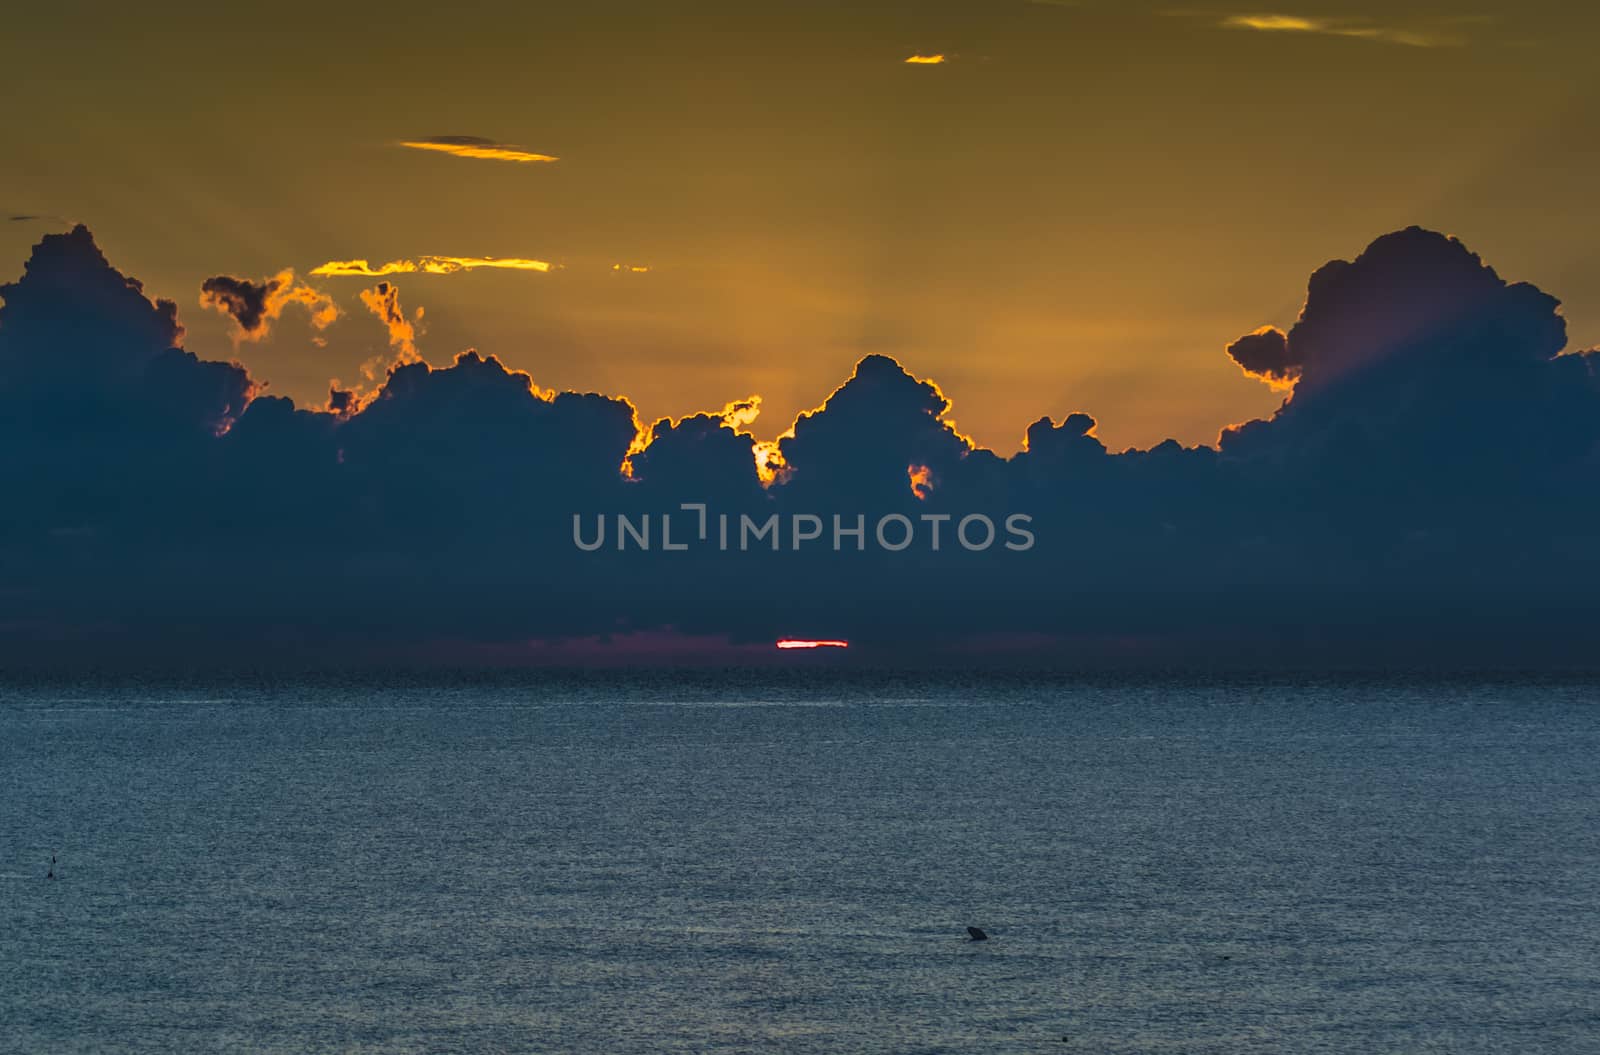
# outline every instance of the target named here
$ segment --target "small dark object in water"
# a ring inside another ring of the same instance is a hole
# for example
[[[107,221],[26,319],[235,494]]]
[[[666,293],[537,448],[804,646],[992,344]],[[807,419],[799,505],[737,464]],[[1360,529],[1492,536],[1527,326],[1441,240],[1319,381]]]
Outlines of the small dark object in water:
[[[968,926],[967,930],[971,941],[983,941],[988,940],[988,935],[980,928]]]
[[[56,857],[52,854],[50,867],[47,873],[47,879],[51,880],[55,879],[53,870],[56,862]]]

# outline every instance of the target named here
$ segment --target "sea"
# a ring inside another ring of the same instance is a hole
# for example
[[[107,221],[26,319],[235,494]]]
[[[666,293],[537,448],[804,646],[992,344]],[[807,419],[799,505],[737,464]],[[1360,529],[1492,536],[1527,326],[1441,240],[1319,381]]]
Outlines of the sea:
[[[0,681],[0,1052],[1143,1053],[1572,1053],[1600,1051],[1600,682],[1577,677],[1016,675],[792,670]]]

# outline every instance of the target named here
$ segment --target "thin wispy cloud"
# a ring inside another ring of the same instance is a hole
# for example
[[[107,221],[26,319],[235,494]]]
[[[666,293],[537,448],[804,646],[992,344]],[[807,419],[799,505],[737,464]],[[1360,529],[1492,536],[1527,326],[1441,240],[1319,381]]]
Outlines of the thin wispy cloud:
[[[1335,19],[1294,15],[1264,13],[1260,14],[1237,14],[1224,17],[1220,24],[1223,28],[1269,32],[1326,35],[1369,40],[1406,46],[1425,48],[1459,46],[1466,43],[1458,34],[1375,24],[1363,19]]]
[[[427,255],[412,259],[400,259],[374,265],[365,259],[330,261],[313,268],[309,274],[317,276],[345,277],[349,276],[380,277],[396,274],[451,274],[485,268],[545,272],[561,269],[562,265],[542,260],[521,258],[467,257]]]
[[[399,141],[399,145],[406,148],[444,153],[463,158],[524,163],[538,162],[547,163],[559,160],[557,156],[532,152],[515,145],[501,143],[485,138],[473,136],[446,135]]]
[[[915,54],[903,60],[906,64],[921,65],[930,65],[943,64],[947,61],[947,57],[943,53],[937,54]]]

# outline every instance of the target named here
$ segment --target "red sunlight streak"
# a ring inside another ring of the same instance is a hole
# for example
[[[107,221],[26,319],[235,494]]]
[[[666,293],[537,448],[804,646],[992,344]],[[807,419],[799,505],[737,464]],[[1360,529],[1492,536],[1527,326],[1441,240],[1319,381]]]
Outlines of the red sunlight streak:
[[[824,647],[837,648],[849,648],[848,642],[843,640],[816,640],[794,639],[783,639],[776,642],[776,647],[780,649],[811,649]]]

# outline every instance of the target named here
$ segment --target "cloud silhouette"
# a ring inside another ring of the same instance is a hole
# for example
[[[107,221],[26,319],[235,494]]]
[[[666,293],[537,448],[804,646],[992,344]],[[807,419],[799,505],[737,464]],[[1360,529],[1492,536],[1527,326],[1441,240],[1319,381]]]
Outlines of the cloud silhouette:
[[[1414,227],[1380,237],[1353,261],[1334,260],[1313,273],[1300,317],[1286,336],[1266,327],[1232,344],[1228,353],[1246,369],[1270,380],[1293,380],[1293,393],[1270,422],[1223,430],[1221,449],[1235,454],[1266,443],[1277,455],[1356,444],[1382,446],[1390,451],[1373,472],[1393,472],[1419,450],[1440,458],[1480,457],[1484,441],[1506,448],[1560,428],[1570,442],[1585,442],[1585,412],[1549,403],[1592,400],[1592,388],[1584,382],[1592,355],[1558,356],[1567,340],[1558,300],[1528,283],[1508,283],[1456,239]],[[1482,463],[1485,470],[1504,461],[1498,457]]]
[[[982,662],[985,654],[1062,663],[1581,662],[1600,626],[1592,598],[1600,583],[1600,354],[1563,351],[1566,333],[1553,296],[1503,279],[1457,240],[1415,227],[1380,237],[1354,258],[1317,269],[1294,327],[1250,332],[1226,352],[1245,371],[1288,388],[1276,414],[1223,430],[1217,446],[1108,452],[1081,410],[1029,424],[1022,452],[1004,459],[959,433],[942,390],[884,355],[865,356],[842,385],[773,441],[757,439],[758,397],[641,428],[632,404],[618,397],[547,390],[495,357],[468,350],[440,368],[415,355],[415,322],[388,281],[362,293],[399,356],[362,392],[335,385],[322,409],[268,396],[241,366],[188,351],[176,309],[109,265],[85,227],[42,238],[18,279],[0,290],[0,594],[11,608],[0,662],[125,664],[235,662],[259,665],[426,656],[587,656],[604,640],[727,641],[730,656],[780,638],[849,639],[853,661]],[[205,293],[247,333],[264,328],[295,282],[214,277]]]
[[[1272,326],[1264,326],[1240,338],[1227,348],[1227,353],[1248,375],[1256,377],[1277,388],[1290,388],[1300,375],[1301,363],[1292,359],[1286,334]]]
[[[801,492],[821,488],[858,500],[871,500],[909,491],[908,466],[926,466],[936,477],[946,476],[973,448],[972,441],[956,432],[944,417],[951,403],[933,382],[913,378],[898,362],[884,355],[868,355],[858,363],[852,377],[815,410],[800,414],[789,434],[778,443],[778,451],[785,466],[784,482]]]
[[[1068,414],[1060,425],[1055,425],[1049,417],[1043,418],[1028,427],[1025,436],[1023,452],[1029,461],[1055,466],[1070,462],[1098,461],[1108,453],[1104,444],[1092,435],[1096,422],[1090,415],[1080,412]]]
[[[1416,226],[1376,239],[1354,262],[1332,261],[1312,275],[1304,309],[1286,339],[1291,362],[1301,364],[1303,389],[1316,392],[1334,385],[1342,377],[1399,357],[1426,359],[1433,365],[1446,368],[1451,360],[1479,357],[1508,366],[1553,358],[1566,344],[1565,322],[1556,311],[1560,302],[1527,283],[1508,284],[1457,240]]]
[[[753,423],[759,414],[759,396],[728,403],[720,412],[696,414],[678,420],[660,419],[636,443],[637,452],[630,455],[627,471],[630,479],[659,494],[695,496],[694,501],[715,501],[725,507],[754,500],[761,488],[755,436],[739,430]]]

